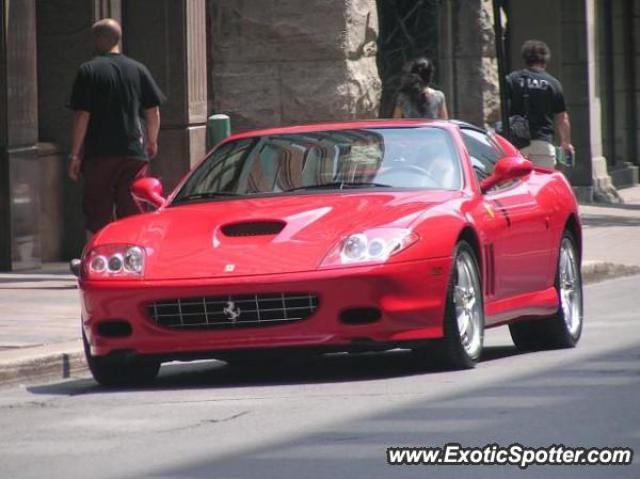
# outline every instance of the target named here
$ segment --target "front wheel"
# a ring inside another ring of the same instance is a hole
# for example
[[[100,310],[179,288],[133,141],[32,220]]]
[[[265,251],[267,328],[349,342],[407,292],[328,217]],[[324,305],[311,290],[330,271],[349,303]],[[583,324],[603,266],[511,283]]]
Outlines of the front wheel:
[[[583,297],[581,273],[577,250],[573,236],[568,231],[563,234],[560,244],[558,264],[556,272],[555,287],[559,300],[559,306],[555,315],[550,318],[514,323],[509,326],[512,339],[519,350],[536,350],[575,347],[580,338],[583,325]]]
[[[84,352],[87,363],[94,379],[101,385],[110,387],[125,386],[136,386],[151,382],[157,377],[161,362],[139,358],[102,357],[92,355],[88,341],[83,331],[82,335],[83,339]]]
[[[454,369],[467,369],[474,368],[482,353],[484,336],[484,311],[482,291],[478,265],[474,251],[468,243],[460,240],[454,251],[452,268],[450,273],[446,301],[444,323],[444,337],[437,341],[416,351],[422,355],[426,355],[429,360],[433,360],[439,366]]]

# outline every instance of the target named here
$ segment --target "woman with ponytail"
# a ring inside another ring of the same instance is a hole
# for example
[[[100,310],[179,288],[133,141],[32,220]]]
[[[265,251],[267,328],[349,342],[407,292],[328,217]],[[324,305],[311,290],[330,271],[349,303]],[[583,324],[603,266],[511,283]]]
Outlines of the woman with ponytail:
[[[424,56],[411,62],[405,70],[405,74],[397,97],[396,104],[393,115],[394,118],[411,118],[448,119],[448,115],[444,93],[429,86],[433,77],[434,69],[433,62]]]

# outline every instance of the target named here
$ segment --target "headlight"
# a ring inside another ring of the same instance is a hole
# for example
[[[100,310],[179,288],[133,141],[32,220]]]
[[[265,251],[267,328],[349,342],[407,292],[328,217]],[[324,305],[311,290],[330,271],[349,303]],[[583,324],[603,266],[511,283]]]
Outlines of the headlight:
[[[133,246],[128,249],[124,256],[124,268],[132,272],[141,273],[144,267],[144,252],[141,247]]]
[[[85,278],[92,279],[121,278],[140,278],[144,275],[145,261],[145,252],[143,248],[133,245],[103,245],[95,248],[88,252],[83,259],[83,266],[82,270]]]
[[[386,261],[392,256],[407,248],[418,240],[418,235],[410,230],[401,228],[374,228],[360,233],[350,235],[335,246],[324,259],[321,266],[356,265],[367,263],[381,263]]]

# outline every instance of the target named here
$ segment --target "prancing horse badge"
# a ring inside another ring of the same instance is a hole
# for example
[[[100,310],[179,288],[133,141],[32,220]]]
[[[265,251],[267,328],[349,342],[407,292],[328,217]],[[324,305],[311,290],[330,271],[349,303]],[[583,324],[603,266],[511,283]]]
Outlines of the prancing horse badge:
[[[232,301],[228,301],[223,309],[223,312],[228,320],[233,323],[235,323],[241,314],[240,308]]]

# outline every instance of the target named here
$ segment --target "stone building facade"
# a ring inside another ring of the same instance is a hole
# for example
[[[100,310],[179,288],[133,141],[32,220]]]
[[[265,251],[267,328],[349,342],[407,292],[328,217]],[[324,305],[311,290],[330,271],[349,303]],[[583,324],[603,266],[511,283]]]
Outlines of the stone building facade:
[[[84,239],[80,201],[80,187],[66,178],[66,155],[69,145],[71,113],[64,107],[78,65],[91,57],[88,35],[90,25],[99,18],[113,17],[123,21],[123,51],[147,65],[170,100],[162,109],[159,157],[153,163],[153,171],[169,189],[204,152],[206,117],[212,113],[230,113],[233,131],[294,123],[378,117],[381,86],[376,60],[379,28],[377,0],[19,0],[1,0],[0,19],[0,270],[33,268],[43,261],[63,260],[79,255]],[[578,167],[567,173],[582,196],[589,199],[595,190],[607,191],[613,178],[619,185],[637,182],[638,90],[640,0],[540,0],[536,2],[505,0],[509,68],[519,67],[518,50],[523,39],[534,37],[548,41],[554,53],[550,71],[563,81],[574,126],[574,137],[578,152]],[[445,91],[451,116],[479,124],[491,124],[499,118],[499,95],[491,0],[416,0],[417,8],[433,8],[439,86]]]
[[[297,0],[214,0],[209,3],[211,67],[211,102],[213,111],[229,113],[234,130],[287,124],[375,117],[377,115],[380,93],[380,83],[376,63],[378,19],[374,0],[309,0],[302,3]]]

